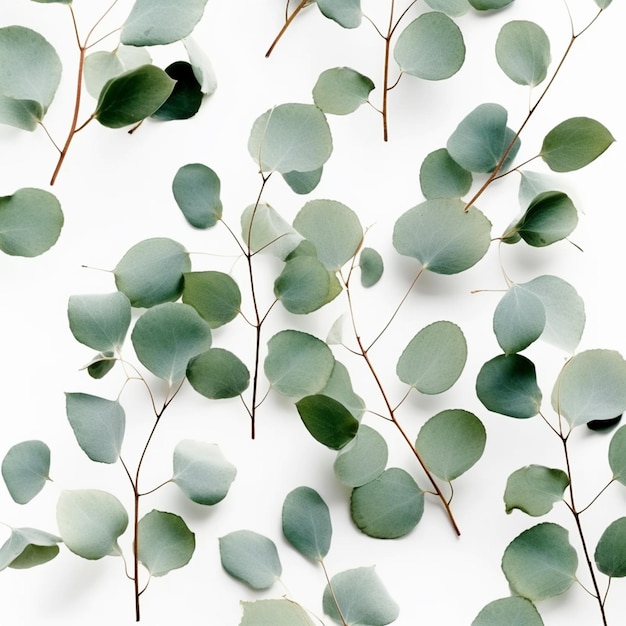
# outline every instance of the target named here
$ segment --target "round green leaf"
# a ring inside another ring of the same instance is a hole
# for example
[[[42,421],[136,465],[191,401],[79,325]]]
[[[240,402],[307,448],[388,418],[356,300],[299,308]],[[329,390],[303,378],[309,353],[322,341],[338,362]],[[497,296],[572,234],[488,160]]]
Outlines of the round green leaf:
[[[219,348],[210,348],[210,349],[191,359],[187,367],[187,378],[194,389],[203,396],[213,399],[220,399],[231,398],[239,396],[248,388],[250,380],[250,374],[248,369],[238,357],[229,351]]]
[[[471,7],[468,0],[426,0],[426,4],[436,11],[440,11],[452,17],[458,17],[465,14]]]
[[[320,75],[313,89],[313,101],[324,113],[330,114],[343,115],[356,111],[360,106],[368,101],[369,94],[375,86],[371,79],[348,67],[338,67],[326,70]]]
[[[238,530],[219,538],[219,547],[222,566],[230,575],[254,589],[260,590],[270,588],[282,573],[282,568],[276,547],[272,540],[253,531],[247,530]]]
[[[294,192],[300,195],[308,194],[316,188],[320,181],[323,173],[323,166],[310,172],[303,172],[293,171],[281,174],[284,180]]]
[[[370,626],[384,626],[395,621],[399,615],[399,606],[389,594],[372,566],[353,569],[342,572],[332,577],[330,584],[326,586],[323,596],[323,604],[324,612],[339,623],[344,619],[350,624]]]
[[[121,61],[115,52],[103,51],[97,51],[86,56],[83,71],[85,86],[90,95],[97,99],[99,96],[104,86],[108,81],[124,72],[124,68]]]
[[[594,556],[597,567],[604,574],[612,578],[617,578],[626,577],[626,516],[616,520],[609,525],[603,533],[596,547]]]
[[[115,267],[114,272],[116,287],[127,296],[134,307],[150,307],[161,303],[175,300],[181,295],[183,288],[183,274],[191,270],[191,265],[188,254],[182,245],[177,242],[167,238],[150,238],[142,241],[130,248]]]
[[[267,111],[254,122],[248,144],[249,153],[263,172],[277,171],[282,174],[294,171],[303,172],[310,172],[319,168],[329,159],[332,149],[332,141],[328,124],[324,115],[316,106],[296,103],[279,105]]]
[[[304,608],[291,600],[286,599],[271,599],[259,600],[251,602],[245,601],[242,602],[243,610],[243,618],[238,626],[317,626],[307,614]]]
[[[515,132],[506,126],[508,115],[507,111],[500,104],[486,103],[478,106],[461,121],[448,140],[447,147],[450,156],[462,167],[471,172],[488,173],[494,170],[515,138]],[[505,171],[516,155],[521,144],[518,137],[506,157],[501,170]]]
[[[121,291],[107,294],[73,295],[68,300],[68,316],[70,329],[76,340],[93,349],[103,352],[112,351],[121,348],[131,321],[131,306],[127,297]]]
[[[306,314],[318,309],[327,303],[330,281],[329,272],[317,258],[308,256],[297,256],[287,261],[281,273],[277,278],[274,284],[274,293],[277,298],[289,312],[296,314]]]
[[[115,463],[119,458],[125,430],[125,411],[119,402],[84,393],[66,393],[66,411],[68,419],[79,445],[92,461],[104,463]]]
[[[512,590],[518,595],[533,601],[541,600],[562,594],[569,589],[575,579],[578,560],[576,551],[569,542],[567,530],[554,523],[542,523],[523,532],[510,543],[503,555],[502,568]]]
[[[191,306],[181,303],[164,303],[147,310],[137,321],[130,336],[137,356],[144,366],[156,376],[171,383],[179,381],[184,377],[190,359],[209,349],[211,345],[211,331],[208,325]]]
[[[183,302],[192,306],[209,325],[213,329],[223,325],[231,321],[239,314],[241,305],[241,293],[237,284],[232,277],[224,273],[215,271],[185,272],[182,296]]]
[[[252,252],[267,250],[284,260],[298,245],[302,240],[302,236],[283,219],[269,204],[260,204],[256,206],[248,206],[241,215],[242,239]]]
[[[193,29],[202,17],[207,0],[187,0],[183,3],[178,0],[135,0],[134,4],[121,32],[121,43],[136,46],[146,46],[172,43],[182,39],[191,33]]]
[[[128,524],[128,514],[118,499],[108,492],[90,489],[91,490],[80,490],[62,491],[57,504],[57,522],[61,538],[70,551],[85,559],[96,560],[109,555],[118,557],[121,553],[117,541],[120,536],[125,532]]]
[[[626,411],[626,362],[617,351],[597,349],[582,352],[571,358],[563,367],[554,386],[552,394],[552,405],[555,411],[569,422],[570,426],[575,427],[593,420],[611,418]]]
[[[526,599],[518,596],[512,596],[493,601],[484,607],[472,622],[471,626],[502,626],[503,623],[509,626],[544,626],[544,623],[533,603]]]
[[[620,482],[621,484],[626,485],[626,426],[621,426],[614,434],[609,445],[608,458],[609,464],[612,471],[614,479]]]
[[[359,266],[361,269],[361,283],[363,287],[370,287],[376,284],[380,279],[384,270],[384,264],[381,255],[375,250],[365,246],[361,251],[359,258]]]
[[[443,13],[439,12],[428,12],[422,14],[410,23],[399,35],[394,50],[394,57],[402,72],[427,80],[440,80],[448,78],[455,74],[462,67],[465,57],[465,47],[462,32],[453,20]]]
[[[531,516],[542,516],[552,510],[554,503],[562,500],[564,492],[569,484],[569,479],[566,473],[559,469],[553,469],[538,465],[530,465],[515,471],[508,477],[504,495],[504,500],[507,513],[511,513],[514,509],[518,509]]]
[[[282,529],[285,537],[297,551],[307,558],[316,561],[323,560],[330,548],[332,533],[332,526],[328,507],[316,490],[303,486],[291,491],[285,498],[282,509]]]
[[[172,189],[175,200],[187,221],[194,227],[203,229],[213,227],[222,216],[222,203],[220,197],[221,182],[218,176],[212,169],[200,163],[186,164],[178,170],[173,180]]]
[[[605,9],[611,4],[612,0],[595,0],[596,4],[602,9]]]
[[[494,312],[493,323],[493,329],[500,346],[507,355],[522,351],[540,337],[544,330],[546,322],[546,312],[541,300],[530,291],[516,285],[512,285],[499,302]]]
[[[273,336],[268,343],[268,351],[264,364],[264,371],[273,388],[281,394],[297,398],[318,393],[327,383],[332,373],[334,365],[334,357],[330,349],[324,342],[309,334],[294,330],[284,330]]]
[[[469,0],[470,5],[477,10],[498,10],[512,3],[515,0]]]
[[[17,190],[13,195],[0,197],[0,249],[7,254],[15,256],[30,257],[38,256],[51,248],[58,240],[64,221],[63,213],[60,204],[54,195],[44,190],[32,188],[25,188]]]
[[[460,198],[468,192],[472,183],[472,174],[452,159],[446,147],[429,153],[422,163],[419,176],[422,193],[426,199],[441,198]]]
[[[420,521],[423,513],[424,503],[424,494],[409,474],[404,470],[397,468],[389,468],[383,472],[374,480],[353,490],[351,498],[351,512],[352,518],[359,529],[366,534],[373,537],[386,539],[402,537],[411,531]]]
[[[87,366],[88,375],[95,379],[102,379],[108,372],[112,370],[116,362],[116,360],[111,352],[100,353],[93,358]]]
[[[585,117],[575,117],[560,123],[545,136],[541,150],[541,157],[552,170],[558,172],[566,172],[579,169],[589,164],[602,154],[615,140],[606,127],[596,120]]]
[[[448,321],[437,321],[425,327],[414,336],[401,354],[396,367],[397,374],[401,381],[415,388],[423,394],[437,394],[447,390],[457,381],[463,370],[467,356],[467,344],[462,331],[456,324]]]
[[[10,567],[16,569],[25,569],[45,563],[56,557],[59,552],[58,543],[61,542],[61,538],[46,532],[31,528],[17,528],[11,530],[11,535],[0,548],[0,571]]]
[[[331,375],[327,383],[320,393],[338,401],[359,421],[365,410],[365,405],[363,399],[354,392],[348,369],[340,361],[335,361]]]
[[[488,410],[515,418],[529,418],[535,416],[540,410],[542,395],[541,391],[537,384],[535,366],[530,360],[519,354],[499,355],[484,364],[477,377],[476,384],[476,391],[479,399]]]
[[[520,20],[507,23],[501,29],[496,42],[496,59],[503,72],[514,82],[523,85],[534,86],[542,82],[546,77],[548,67],[550,63],[550,41],[544,30],[534,22]]]
[[[464,410],[457,409],[443,411],[430,418],[420,429],[415,446],[425,464],[433,474],[448,482],[457,478],[473,466],[483,454],[486,442],[486,433],[482,422],[473,414]]]
[[[475,206],[464,211],[465,205],[460,199],[430,199],[405,212],[396,222],[393,233],[393,245],[400,254],[416,258],[426,269],[439,274],[454,274],[467,270],[475,264],[487,253],[491,240],[491,223]]]
[[[217,445],[193,440],[183,440],[176,447],[173,454],[173,475],[172,480],[191,501],[204,505],[214,505],[225,498],[236,475],[236,468],[226,459]]]
[[[8,450],[2,462],[1,469],[2,475],[12,499],[19,504],[26,504],[40,492],[49,478],[50,462],[50,449],[44,442],[37,440],[28,440],[14,445]]]
[[[177,81],[169,97],[152,115],[153,118],[166,121],[189,119],[197,113],[202,103],[203,95],[200,85],[189,62],[185,61],[178,61],[165,68],[165,72],[168,76]]]
[[[189,529],[182,518],[172,513],[152,510],[139,521],[138,528],[138,554],[139,560],[148,570],[153,577],[162,576],[175,569],[180,568],[188,564],[195,549],[195,535]]]
[[[307,429],[314,438],[324,445],[332,449],[337,450],[341,448],[354,438],[359,427],[359,422],[343,404],[333,398],[319,394],[304,396],[296,403],[296,407]]]
[[[334,21],[344,28],[349,29],[359,27],[362,17],[361,4],[361,0],[317,0],[317,5],[324,16]]]
[[[333,465],[334,473],[341,482],[350,487],[359,487],[379,477],[385,469],[388,458],[388,448],[385,439],[375,430],[365,424],[361,424],[355,437],[339,451]]]

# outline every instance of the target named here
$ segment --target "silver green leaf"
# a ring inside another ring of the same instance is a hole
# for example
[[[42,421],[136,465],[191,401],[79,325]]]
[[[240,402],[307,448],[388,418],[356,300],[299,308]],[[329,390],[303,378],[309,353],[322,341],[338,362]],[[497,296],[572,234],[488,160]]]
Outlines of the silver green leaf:
[[[246,601],[242,602],[243,610],[243,618],[238,626],[316,626],[303,607],[291,600],[286,599],[269,599],[253,601],[252,602]]]
[[[122,74],[126,71],[132,70],[144,65],[150,64],[152,60],[146,48],[137,48],[130,46],[119,45],[114,51],[97,51],[86,56],[84,66],[84,77],[87,90],[97,100],[103,88],[109,80]]]
[[[189,361],[186,374],[191,385],[199,394],[212,399],[220,399],[231,398],[239,396],[248,388],[250,380],[250,372],[244,363],[230,351],[220,348],[210,348]]]
[[[611,4],[612,0],[595,0],[595,2],[601,9],[605,9]]]
[[[296,194],[305,195],[314,190],[320,182],[323,172],[323,167],[320,167],[310,172],[303,172],[293,171],[282,174],[283,179]]]
[[[599,570],[604,574],[612,578],[621,578],[626,577],[626,517],[621,517],[610,524],[605,530],[601,536],[595,549],[594,558],[596,564]]]
[[[508,626],[544,626],[544,623],[539,613],[531,601],[518,596],[504,597],[491,602],[484,607],[472,622],[471,626],[500,626],[505,623]]]
[[[302,397],[296,404],[296,408],[306,428],[315,439],[324,445],[334,450],[339,450],[353,439],[359,427],[359,422],[345,406],[333,398],[320,394],[315,394]]]
[[[212,227],[221,219],[223,209],[220,194],[221,185],[219,177],[211,168],[199,163],[192,163],[182,167],[177,171],[172,184],[172,189],[175,200],[187,221],[194,227],[204,229]]]
[[[360,106],[368,101],[369,95],[375,86],[371,79],[351,68],[345,67],[336,67],[324,71],[319,77],[313,89],[313,101],[326,114],[345,115],[356,111]]]
[[[362,19],[361,0],[317,0],[317,5],[324,16],[334,21],[344,28],[349,29],[358,27]]]
[[[189,61],[192,67],[197,81],[200,85],[201,92],[208,96],[212,95],[217,89],[217,80],[213,66],[209,58],[193,37],[188,36],[183,39],[183,44],[187,52]]]
[[[233,320],[240,313],[241,299],[241,292],[235,280],[227,274],[217,271],[185,272],[182,296],[183,302],[192,306],[207,322],[212,329],[219,327]]]
[[[362,247],[359,259],[359,266],[361,269],[361,284],[365,287],[370,287],[376,284],[382,276],[384,269],[384,264],[381,256],[375,249],[368,247]]]
[[[426,0],[426,4],[432,8],[433,10],[440,11],[452,17],[458,17],[465,14],[471,7],[468,0]]]
[[[26,504],[40,492],[49,478],[50,462],[50,449],[44,442],[37,440],[28,440],[16,444],[9,448],[2,462],[1,469],[3,478],[12,499],[19,504]]]
[[[331,375],[325,386],[320,393],[338,401],[359,421],[365,410],[365,404],[362,398],[354,392],[349,372],[345,365],[339,361],[335,361]]]
[[[609,446],[608,457],[610,467],[613,473],[613,478],[626,486],[626,426],[623,426],[614,433]]]
[[[472,183],[472,174],[453,160],[446,148],[442,148],[428,154],[422,163],[419,176],[421,189],[424,197],[428,199],[445,197],[450,198],[460,198],[468,192]]]
[[[9,537],[0,548],[0,572],[8,567],[15,569],[25,569],[46,563],[56,557],[59,552],[58,542],[62,542],[61,538],[41,530],[30,528],[13,528]]]
[[[288,260],[274,283],[274,293],[276,297],[289,312],[296,314],[307,314],[320,308],[327,303],[329,290],[330,280],[329,272],[325,267],[316,257],[308,256],[297,256]]]
[[[511,513],[514,509],[518,509],[531,516],[543,516],[552,510],[554,503],[562,500],[565,490],[569,484],[569,479],[566,473],[561,470],[538,465],[530,465],[514,471],[508,478],[504,495],[504,500],[507,513]]]
[[[262,203],[255,206],[248,206],[241,215],[242,238],[245,244],[250,248],[252,252],[267,251],[284,260],[299,244],[303,240],[302,236],[269,205]]]
[[[333,465],[334,473],[341,482],[350,487],[359,487],[379,477],[385,469],[388,458],[388,447],[384,438],[375,430],[365,424],[361,424],[355,437],[344,447],[338,453]]]

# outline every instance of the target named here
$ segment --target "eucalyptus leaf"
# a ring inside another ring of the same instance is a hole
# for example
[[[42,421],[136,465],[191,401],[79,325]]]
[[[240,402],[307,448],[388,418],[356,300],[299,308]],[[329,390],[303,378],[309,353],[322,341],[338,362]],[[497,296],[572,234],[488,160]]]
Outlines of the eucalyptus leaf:
[[[518,353],[508,355],[498,355],[484,364],[479,372],[476,382],[476,390],[478,398],[488,410],[515,418],[529,418],[537,415],[540,409],[542,394],[537,384],[535,366],[530,360]]]
[[[130,248],[118,263],[113,271],[117,288],[126,295],[134,307],[150,307],[165,302],[176,300],[181,295],[183,288],[183,275],[191,270],[191,264],[188,253],[180,243],[168,238],[152,238],[141,241]]]
[[[471,7],[468,0],[427,0],[426,3],[432,10],[440,11],[452,17],[458,17],[465,14]]]
[[[199,163],[192,163],[181,167],[177,172],[173,181],[172,188],[174,197],[185,218],[192,226],[203,229],[213,227],[222,217],[222,203],[220,197],[221,182],[218,176],[211,168]]]
[[[123,407],[117,400],[113,401],[86,393],[66,393],[66,411],[69,422],[80,447],[92,461],[104,463],[116,463],[119,457],[124,436],[126,419]]]
[[[394,57],[402,72],[427,80],[442,80],[450,77],[460,70],[463,64],[466,51],[462,33],[460,29],[453,20],[443,13],[435,11],[422,14],[407,25],[398,37],[394,49]]]
[[[349,29],[358,27],[362,21],[361,0],[317,0],[317,5],[324,16],[334,21],[344,28]]]
[[[552,510],[554,503],[562,501],[564,493],[570,482],[566,473],[559,469],[554,469],[539,465],[530,465],[514,471],[508,478],[504,495],[504,500],[507,513],[511,513],[514,509],[518,509],[531,516],[543,516]]]
[[[201,272],[189,272],[184,274],[184,283],[182,295],[183,302],[192,306],[209,325],[213,330],[233,320],[240,313],[241,301],[241,292],[235,280],[226,273],[215,271],[203,271]]]
[[[318,441],[329,448],[336,450],[340,449],[353,439],[359,427],[359,422],[343,404],[333,398],[320,394],[304,396],[295,404],[301,418],[310,434]]]
[[[515,0],[468,0],[472,7],[478,10],[484,11],[489,10],[498,10],[512,3]]]
[[[50,449],[44,442],[37,440],[29,440],[15,444],[9,448],[2,462],[1,471],[3,478],[12,499],[19,504],[26,504],[36,496],[43,488],[49,479],[50,461]]]
[[[300,195],[306,195],[315,189],[320,182],[323,172],[323,167],[320,167],[310,172],[303,172],[293,171],[281,174],[284,180],[294,192]]]
[[[373,567],[362,567],[344,571],[332,577],[323,594],[323,604],[324,612],[339,623],[345,623],[363,626],[384,626],[395,621],[399,615],[399,606],[390,595]]]
[[[345,365],[339,361],[335,361],[331,375],[325,386],[319,393],[339,401],[358,420],[360,420],[365,410],[365,404],[362,398],[354,392],[349,372]]]
[[[15,256],[32,257],[42,254],[48,250],[57,242],[65,219],[59,202],[53,194],[44,190],[33,188],[23,188],[18,190],[12,195],[0,197],[0,249],[7,254]]]
[[[513,540],[505,550],[502,561],[502,568],[512,590],[518,595],[534,602],[559,595],[567,591],[576,579],[578,560],[576,551],[569,542],[568,533],[563,527],[553,523],[542,523],[523,532]]]
[[[324,71],[319,77],[313,89],[313,101],[323,112],[328,114],[345,115],[356,111],[360,106],[368,101],[369,95],[375,86],[371,79],[351,68],[345,67],[336,67]]]
[[[441,198],[460,198],[468,192],[472,183],[472,174],[453,160],[446,148],[442,148],[428,154],[422,163],[419,176],[422,193],[426,199]]]
[[[361,282],[362,286],[367,288],[376,284],[382,276],[384,269],[384,264],[381,256],[375,249],[368,247],[363,247],[359,256],[359,266],[361,269]]]
[[[491,223],[477,208],[471,207],[465,212],[465,204],[459,199],[440,198],[428,200],[405,212],[395,223],[393,234],[393,246],[400,254],[416,258],[426,269],[439,274],[455,274],[466,270],[473,266],[487,253],[491,240]]]
[[[269,205],[262,203],[255,206],[248,206],[241,215],[242,238],[246,245],[254,252],[266,250],[284,260],[298,245],[304,238]]]
[[[544,623],[539,613],[533,603],[525,598],[517,596],[504,597],[491,602],[483,608],[474,620],[472,621],[471,626],[500,626],[505,623],[508,626],[544,626]]]
[[[84,63],[84,76],[85,86],[90,95],[97,99],[99,96],[104,86],[108,81],[124,72],[124,68],[118,56],[115,52],[103,51],[97,51],[86,55]]]
[[[188,36],[183,39],[183,43],[188,55],[189,60],[201,90],[206,95],[211,95],[217,90],[217,81],[214,70],[209,58],[193,37]]]
[[[333,465],[334,473],[341,482],[350,487],[359,487],[379,477],[385,469],[388,458],[388,447],[384,438],[375,430],[365,424],[361,424],[355,437],[339,451]]]
[[[601,8],[599,9],[606,9],[611,4],[612,0],[595,0],[596,4]]]
[[[131,339],[137,356],[143,365],[156,376],[172,384],[184,378],[189,361],[194,357],[209,349],[211,345],[211,331],[209,326],[191,306],[183,303],[164,303],[147,310],[136,322],[131,335]]]
[[[243,610],[243,618],[238,626],[316,626],[303,607],[289,599],[269,599],[253,601],[252,602],[246,601],[242,602]]]
[[[613,473],[613,478],[626,486],[626,426],[622,426],[613,435],[609,446],[608,455],[608,459],[610,467]]]
[[[118,557],[121,553],[117,540],[125,531],[128,525],[128,514],[118,499],[108,492],[92,489],[62,491],[57,504],[57,522],[61,538],[70,551],[85,559],[96,560],[109,555]]]
[[[226,459],[218,446],[213,444],[188,439],[180,442],[176,447],[173,454],[173,475],[172,480],[191,501],[204,505],[214,505],[225,498],[236,475],[236,468]]]
[[[289,312],[297,314],[307,314],[320,308],[327,303],[330,281],[329,272],[317,258],[308,256],[298,256],[287,261],[280,274],[276,279],[274,285],[274,293],[277,298]]]
[[[526,209],[535,198],[542,192],[551,190],[553,187],[553,181],[550,175],[543,174],[526,170],[524,171],[519,170],[520,178],[520,182],[518,196],[521,207]]]
[[[219,547],[222,566],[230,575],[244,583],[253,589],[261,590],[270,588],[282,573],[282,567],[275,544],[272,540],[258,533],[248,530],[232,531],[219,539]]]
[[[595,562],[599,570],[604,574],[612,578],[621,578],[626,577],[626,517],[621,517],[610,524],[605,530],[601,536],[596,548],[594,555]]]
[[[411,531],[420,521],[423,513],[424,505],[424,493],[407,472],[399,468],[388,468],[372,481],[353,489],[350,506],[352,519],[360,530],[369,536],[386,539],[402,537]]]
[[[486,431],[481,421],[472,413],[459,409],[443,411],[430,418],[421,428],[415,443],[415,448],[430,471],[436,476],[448,482],[457,478],[473,466],[482,456],[486,442]]]
[[[203,98],[201,86],[196,77],[192,65],[186,61],[176,61],[165,68],[165,73],[176,82],[171,93],[165,102],[152,114],[153,118],[165,121],[189,119],[195,115],[200,108]]]
[[[61,538],[41,530],[30,528],[13,528],[9,537],[0,548],[0,571],[10,567],[16,569],[25,569],[46,563],[56,557],[59,552],[58,542],[61,542]]]
[[[518,20],[506,23],[500,31],[496,43],[496,59],[503,72],[513,81],[522,85],[534,86],[540,84],[546,77],[551,58],[550,51],[550,41],[544,30],[534,22]]]
[[[250,380],[250,372],[244,363],[230,351],[219,348],[210,348],[189,361],[186,374],[191,385],[200,394],[211,399],[220,399],[231,398],[239,396],[248,388]]]
[[[90,377],[94,379],[101,379],[112,370],[116,362],[116,358],[113,355],[113,353],[108,352],[106,353],[100,353],[91,360],[87,366],[87,370]]]
[[[139,520],[138,529],[138,559],[147,568],[151,575],[156,577],[164,575],[175,569],[181,568],[189,563],[195,549],[195,534],[191,532],[182,518],[172,513],[153,510]]]

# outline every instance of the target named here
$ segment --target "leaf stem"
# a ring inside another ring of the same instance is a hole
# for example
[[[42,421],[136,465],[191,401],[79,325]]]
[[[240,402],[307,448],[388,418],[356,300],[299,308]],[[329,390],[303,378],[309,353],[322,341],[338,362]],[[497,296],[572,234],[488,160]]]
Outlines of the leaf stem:
[[[342,626],[349,626],[347,621],[343,614],[335,593],[323,559],[318,559],[321,566],[328,585],[328,588],[332,597],[334,603],[337,609],[337,611],[342,623]]]
[[[300,12],[308,3],[309,0],[301,0],[301,1],[291,14],[287,17],[285,22],[283,26],[265,54],[265,57],[268,58],[271,54],[273,50],[280,40],[295,18]]]

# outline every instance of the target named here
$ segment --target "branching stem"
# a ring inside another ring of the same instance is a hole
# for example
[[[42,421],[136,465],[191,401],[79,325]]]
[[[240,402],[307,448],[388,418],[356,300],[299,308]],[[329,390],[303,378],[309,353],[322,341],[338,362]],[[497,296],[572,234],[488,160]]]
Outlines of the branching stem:
[[[283,26],[274,40],[265,54],[265,57],[268,58],[271,54],[273,50],[280,40],[295,18],[300,12],[307,4],[309,0],[301,0],[301,1],[291,14],[287,17],[285,22]]]

